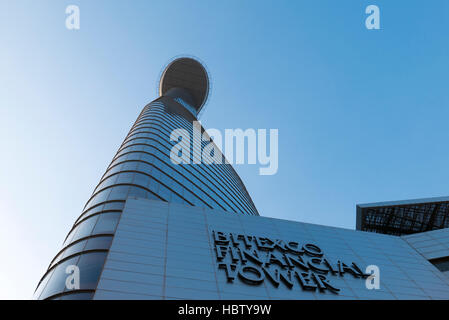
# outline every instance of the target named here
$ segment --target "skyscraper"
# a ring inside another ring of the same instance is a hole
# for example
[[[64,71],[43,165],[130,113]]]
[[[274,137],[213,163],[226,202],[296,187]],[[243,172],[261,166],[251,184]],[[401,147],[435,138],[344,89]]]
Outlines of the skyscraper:
[[[170,63],[165,70],[160,81],[160,97],[144,107],[85,206],[83,211],[64,240],[63,246],[52,261],[37,288],[34,297],[38,299],[89,299],[93,297],[111,244],[126,201],[129,197],[148,199],[212,209],[219,209],[232,213],[259,215],[243,183],[230,164],[174,164],[170,159],[171,148],[177,141],[170,141],[170,135],[173,130],[181,128],[192,134],[193,124],[205,103],[209,92],[209,79],[206,69],[197,61],[190,58],[179,58]],[[69,270],[65,270],[70,266],[78,266],[80,276],[80,289],[68,289],[66,285]],[[191,159],[198,150],[198,146],[191,145]]]
[[[193,125],[208,96],[209,82],[205,68],[193,58],[179,58],[168,65],[160,80],[160,97],[144,108],[64,241],[63,248],[54,258],[39,283],[34,295],[36,299],[332,299],[449,299],[449,229],[446,222],[447,199],[428,200],[424,204],[408,203],[358,206],[357,227],[365,232],[264,217],[260,216],[241,180],[229,163],[196,162],[195,158],[213,155],[201,151],[208,141],[189,139],[199,129]],[[174,157],[183,158],[185,148],[176,149],[176,145],[188,146],[189,156],[185,163],[175,164]],[[171,134],[178,129],[185,129],[186,135]]]

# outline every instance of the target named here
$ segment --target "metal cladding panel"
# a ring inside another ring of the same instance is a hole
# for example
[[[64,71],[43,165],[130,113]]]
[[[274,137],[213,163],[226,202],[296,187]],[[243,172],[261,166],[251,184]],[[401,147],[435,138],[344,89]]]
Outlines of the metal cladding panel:
[[[445,257],[449,257],[449,228],[445,228],[447,229],[443,229],[414,234],[401,237],[411,245],[411,246],[428,260],[441,258]]]
[[[233,214],[223,211],[144,199],[128,198],[103,270],[94,299],[449,299],[449,280],[401,237],[391,236],[249,215]],[[376,265],[380,272],[380,289],[366,289],[366,277],[357,276],[353,262],[363,274],[367,266]],[[334,272],[321,273],[322,280],[340,291],[336,292],[325,285],[321,289],[313,277],[320,274],[316,269],[310,269],[311,265],[325,270],[325,258]],[[285,257],[302,257],[306,268],[300,269],[296,263],[291,266],[281,267],[289,259]],[[338,264],[348,268],[340,275]],[[276,277],[276,272],[287,276],[287,280]],[[305,290],[307,283],[316,289]],[[297,274],[303,274],[302,284]],[[271,280],[270,273],[275,281]]]

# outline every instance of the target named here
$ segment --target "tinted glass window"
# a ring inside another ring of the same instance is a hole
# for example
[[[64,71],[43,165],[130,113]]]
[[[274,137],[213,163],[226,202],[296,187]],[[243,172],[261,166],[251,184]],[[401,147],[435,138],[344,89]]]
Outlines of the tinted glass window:
[[[39,297],[44,289],[45,289],[45,287],[52,275],[54,270],[53,270],[47,274],[42,280],[39,284],[33,296],[33,299],[39,299]]]
[[[73,293],[64,295],[58,298],[58,300],[91,300],[93,297],[94,293],[92,292],[75,292]]]
[[[53,295],[63,292],[66,286],[66,280],[69,274],[66,273],[66,268],[70,265],[76,265],[79,258],[78,256],[66,261],[57,266],[54,270],[52,275],[47,284],[40,297],[40,299],[44,299]]]
[[[100,215],[96,215],[85,220],[78,225],[77,229],[78,229],[76,233],[73,238],[73,241],[89,236],[91,234],[99,216]]]
[[[110,203],[106,203],[104,207],[104,210],[122,210],[124,207],[124,202],[112,202]]]
[[[107,252],[92,252],[81,255],[80,259],[78,263],[78,266],[80,270],[80,289],[96,289],[96,288],[100,275],[102,269],[106,258]]]
[[[108,213],[105,213],[98,216],[99,218],[94,230],[93,229],[93,234],[109,233],[113,233],[117,224],[120,214],[119,212],[112,212]]]
[[[117,187],[113,187],[111,192],[108,198],[110,200],[126,199],[128,193],[129,187],[130,186],[115,186]]]
[[[85,250],[104,249],[108,250],[112,241],[112,237],[108,236],[104,237],[96,237],[89,239],[85,248],[83,249]]]
[[[131,187],[129,192],[128,196],[132,196],[142,198],[148,198],[149,196],[147,191],[141,188],[137,187]]]
[[[52,266],[62,259],[74,254],[82,251],[86,244],[87,240],[83,240],[67,247],[64,251],[59,254],[57,258],[53,261],[51,266]]]

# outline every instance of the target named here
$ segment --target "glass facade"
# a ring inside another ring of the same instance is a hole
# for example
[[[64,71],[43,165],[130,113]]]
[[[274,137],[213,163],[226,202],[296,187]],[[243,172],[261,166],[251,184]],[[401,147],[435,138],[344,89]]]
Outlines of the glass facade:
[[[219,209],[235,214],[258,215],[257,210],[241,180],[230,164],[174,164],[170,159],[171,148],[178,142],[169,140],[172,130],[182,128],[193,134],[192,122],[196,120],[193,107],[187,108],[184,99],[167,96],[162,96],[145,107],[129,132],[84,208],[83,212],[76,221],[65,239],[62,250],[58,252],[40,281],[34,295],[34,299],[90,299],[95,292],[102,269],[126,200],[130,197],[156,200],[212,209]],[[80,290],[67,290],[66,285],[67,274],[66,268],[72,265],[78,266],[80,271]],[[191,159],[196,149],[193,145],[191,149]]]
[[[435,198],[411,200],[387,202],[357,205],[357,230],[394,235],[405,235],[447,228],[449,227],[449,198],[444,197],[440,198]]]

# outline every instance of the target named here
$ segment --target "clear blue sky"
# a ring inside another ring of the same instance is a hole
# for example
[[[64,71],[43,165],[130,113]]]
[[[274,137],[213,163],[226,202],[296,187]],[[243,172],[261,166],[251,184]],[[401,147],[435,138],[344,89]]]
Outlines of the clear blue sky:
[[[30,298],[36,285],[120,144],[143,106],[157,97],[158,78],[164,65],[173,57],[184,54],[197,56],[208,66],[214,87],[201,121],[206,128],[279,128],[279,172],[273,176],[258,176],[258,166],[236,166],[261,215],[347,228],[355,227],[355,205],[359,203],[449,195],[449,189],[449,89],[449,4],[448,0],[418,1],[311,1],[155,1],[44,1],[0,0],[0,139],[2,146],[0,161],[0,252],[0,298]],[[71,4],[80,5],[81,30],[72,32],[65,28],[65,7]],[[365,25],[365,7],[371,4],[379,5],[381,15],[381,30],[366,30]]]

